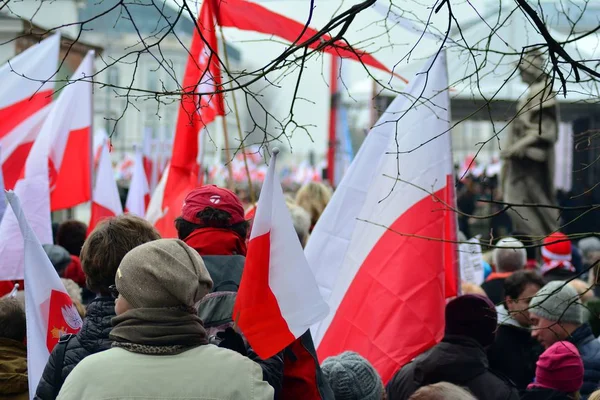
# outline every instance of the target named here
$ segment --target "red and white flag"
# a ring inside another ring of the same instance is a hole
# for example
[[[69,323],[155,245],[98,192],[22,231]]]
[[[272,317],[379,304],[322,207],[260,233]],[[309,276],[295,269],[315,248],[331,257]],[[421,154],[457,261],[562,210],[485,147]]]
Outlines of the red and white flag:
[[[88,225],[88,234],[92,231],[98,223],[104,219],[121,215],[123,211],[110,157],[108,141],[103,146],[99,160],[92,200],[90,221]]]
[[[446,205],[454,206],[454,187],[450,132],[449,100],[445,53],[441,53],[429,61],[422,72],[416,76],[407,90],[408,94],[398,96],[371,131],[313,231],[306,250],[307,259],[315,275],[321,291],[330,308],[329,316],[311,329],[320,360],[349,349],[363,354],[376,368],[386,383],[395,371],[423,351],[437,343],[443,336],[445,299],[457,294],[457,257],[455,245],[449,241],[456,240],[455,214]]]
[[[25,299],[27,334],[27,357],[29,393],[32,399],[35,392],[50,354],[62,335],[67,334],[76,334],[82,326],[82,321],[63,284],[36,235],[29,224],[20,203],[19,198],[14,192],[10,191],[6,195],[13,213],[16,217],[20,231],[17,233],[24,243],[24,257]]]
[[[282,350],[328,314],[328,307],[321,296],[313,274],[304,255],[288,209],[286,205],[281,185],[275,170],[277,152],[274,152],[261,192],[254,219],[244,269],[233,312],[234,318],[252,347],[261,358],[266,359]]]
[[[48,113],[54,89],[54,83],[52,79],[57,70],[60,44],[60,35],[56,34],[22,52],[0,67],[0,127],[0,144],[3,149],[1,164],[7,189],[12,189],[19,178],[30,150]]]
[[[77,81],[66,86],[61,92],[60,96],[52,105],[51,112],[44,122],[40,132],[31,149],[21,176],[13,189],[22,201],[23,211],[31,227],[39,240],[43,243],[53,243],[50,214],[51,210],[51,190],[56,187],[58,171],[64,169],[65,158],[63,154],[71,138],[73,122],[79,120],[78,113],[86,113],[78,107],[82,104],[90,104],[91,90],[91,82]],[[16,280],[23,279],[23,242],[20,238],[18,223],[13,212],[8,208],[0,224],[0,280]],[[94,52],[90,50],[75,73],[73,77],[92,76]],[[72,186],[74,193],[77,189],[75,181]],[[84,153],[85,149],[74,150]],[[76,165],[72,168],[84,168]]]
[[[92,147],[93,155],[93,168],[96,172],[98,165],[104,144],[107,142],[110,144],[109,137],[104,129],[100,128],[95,131],[93,137],[93,143]]]
[[[151,128],[145,128],[144,131],[142,147],[143,166],[147,180],[150,185],[150,180],[153,175],[153,170],[157,168],[154,157],[156,150],[153,145],[153,133]]]
[[[125,205],[126,210],[125,211],[143,218],[146,213],[146,209],[150,200],[150,192],[146,175],[146,171],[144,167],[142,152],[139,148],[135,148],[135,157],[134,168]]]
[[[154,223],[162,237],[178,237],[173,221],[179,216],[185,195],[198,184],[198,157],[199,143],[198,136],[202,130],[219,116],[224,115],[223,98],[222,94],[200,96],[199,102],[198,96],[190,95],[183,95],[181,99],[167,180],[165,185],[160,212],[153,211],[152,214],[160,214],[164,216]],[[187,64],[182,87],[186,91],[193,91],[197,93],[208,93],[213,92],[221,88],[220,67],[216,52],[218,48],[218,43],[216,37],[216,26],[212,1],[203,1],[201,8],[197,25],[201,32],[194,28],[190,54]]]

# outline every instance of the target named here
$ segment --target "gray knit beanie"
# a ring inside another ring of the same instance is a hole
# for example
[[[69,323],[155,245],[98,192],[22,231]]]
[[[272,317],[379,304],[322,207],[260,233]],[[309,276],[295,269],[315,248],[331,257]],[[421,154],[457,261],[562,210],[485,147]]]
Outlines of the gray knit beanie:
[[[365,358],[354,352],[347,351],[339,355],[325,359],[321,366],[324,375],[333,391],[336,400],[381,400],[383,395],[383,384],[381,379],[376,371],[370,363]]]
[[[579,297],[577,292],[569,285],[563,281],[552,281],[539,290],[530,302],[530,307],[529,311],[536,316],[552,321],[568,322],[579,324],[583,323],[582,307],[579,302]]]
[[[162,308],[182,306],[192,307],[212,290],[213,283],[201,257],[197,252],[180,240],[174,239],[159,239],[138,246],[126,254],[120,264],[115,277],[115,282],[118,292],[135,308]]]

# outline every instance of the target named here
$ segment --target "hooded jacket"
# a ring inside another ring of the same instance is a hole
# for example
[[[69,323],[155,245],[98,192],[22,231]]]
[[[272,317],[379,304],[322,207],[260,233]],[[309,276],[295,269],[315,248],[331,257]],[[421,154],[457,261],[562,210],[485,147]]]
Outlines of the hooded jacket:
[[[543,350],[541,346],[531,335],[530,329],[524,328],[513,318],[509,314],[505,307],[503,305],[496,307],[498,315],[498,326],[494,343],[490,347],[487,352],[490,368],[492,371],[500,373],[507,377],[514,382],[519,391],[524,391],[533,380],[535,376],[536,362]]]
[[[442,341],[431,349],[400,369],[388,384],[386,389],[389,400],[406,400],[420,387],[441,382],[447,382],[466,387],[480,400],[519,400],[517,389],[507,380],[500,377],[489,370],[486,354],[482,346],[474,339],[464,336],[446,335]]]
[[[112,342],[109,338],[109,334],[112,329],[111,319],[115,316],[114,305],[114,299],[107,297],[101,297],[95,299],[88,305],[86,317],[83,322],[82,328],[78,334],[70,339],[67,344],[62,365],[58,365],[58,344],[54,349],[49,358],[36,391],[35,399],[46,400],[54,400],[65,380],[78,363],[88,356],[102,351],[110,349]],[[55,382],[55,368],[61,368],[61,378],[60,382]]]
[[[27,366],[27,354],[25,345],[19,342],[10,339],[0,338],[0,399],[21,400],[29,400]]]

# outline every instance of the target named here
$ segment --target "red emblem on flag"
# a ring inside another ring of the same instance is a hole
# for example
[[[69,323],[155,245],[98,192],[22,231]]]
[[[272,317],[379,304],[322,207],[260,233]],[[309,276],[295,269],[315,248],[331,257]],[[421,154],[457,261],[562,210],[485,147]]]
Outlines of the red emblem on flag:
[[[59,340],[62,335],[70,333],[75,334],[81,329],[82,321],[77,310],[73,304],[71,298],[65,293],[52,289],[49,304],[47,336],[47,347],[49,352],[51,352]]]

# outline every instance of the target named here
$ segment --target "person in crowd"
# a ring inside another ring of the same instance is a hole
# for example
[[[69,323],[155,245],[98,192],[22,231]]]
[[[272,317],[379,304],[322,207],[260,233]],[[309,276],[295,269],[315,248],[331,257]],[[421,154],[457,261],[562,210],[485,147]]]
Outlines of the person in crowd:
[[[534,378],[536,362],[543,349],[536,340],[532,338],[530,329],[531,323],[528,310],[530,302],[534,295],[543,287],[544,283],[540,275],[532,271],[517,271],[507,278],[504,283],[505,298],[504,303],[496,307],[498,315],[498,327],[494,343],[488,350],[489,365],[492,370],[499,372],[513,381],[519,391],[524,391]]]
[[[410,396],[408,400],[477,400],[470,392],[459,386],[446,382],[442,382],[425,386],[424,386],[417,390],[414,394]]]
[[[299,189],[296,195],[296,204],[304,209],[309,213],[311,220],[311,225],[309,230],[311,233],[317,222],[331,198],[332,192],[327,186],[319,182],[309,182]]]
[[[464,294],[474,294],[481,295],[487,297],[487,295],[483,289],[479,286],[475,284],[468,282],[462,281],[461,284],[461,293]]]
[[[142,244],[159,239],[160,235],[147,221],[132,215],[124,215],[102,221],[89,236],[85,242],[81,252],[81,259],[87,278],[87,286],[97,297],[87,306],[86,315],[82,328],[77,335],[62,338],[51,354],[45,368],[40,382],[36,391],[36,398],[43,400],[52,400],[56,398],[64,381],[80,361],[91,355],[109,349],[112,343],[109,334],[112,328],[111,321],[115,315],[114,304],[114,299],[111,295],[110,288],[114,283],[116,271],[123,257],[131,250]]]
[[[292,204],[287,203],[288,208],[290,212],[295,230],[298,236],[300,242],[303,248],[305,247],[308,241],[311,222],[310,216],[302,207]]]
[[[176,219],[175,224],[179,239],[183,241],[198,252],[202,257],[214,283],[216,292],[220,290],[237,291],[240,282],[247,249],[246,242],[248,234],[248,223],[244,217],[244,209],[238,197],[230,190],[212,185],[205,185],[194,189],[185,197],[181,215]]]
[[[56,235],[56,243],[66,249],[71,255],[79,257],[86,238],[88,228],[87,225],[82,222],[75,220],[68,220],[61,223],[58,227]]]
[[[27,354],[26,347],[24,343],[26,338],[26,320],[24,310],[21,305],[16,299],[10,298],[2,298],[0,301],[0,399],[13,400],[29,400],[27,358]]]
[[[570,279],[576,277],[576,270],[572,262],[572,247],[571,242],[568,237],[563,233],[557,232],[550,235],[543,240],[542,255],[543,262],[540,270],[546,282],[558,280],[560,281]]]
[[[600,400],[600,390],[598,390],[594,392],[589,396],[588,400]]]
[[[497,244],[493,252],[493,263],[497,271],[489,275],[485,282],[481,285],[486,294],[494,304],[499,304],[505,299],[504,288],[504,280],[513,273],[524,268],[527,260],[527,254],[522,242],[514,238],[510,237],[501,239]]]
[[[497,326],[497,313],[494,305],[488,298],[477,295],[463,295],[452,300],[446,305],[445,316],[446,324],[444,337],[441,342],[400,369],[388,384],[386,388],[389,400],[406,400],[420,387],[441,382],[447,382],[466,387],[480,400],[518,400],[518,391],[510,382],[489,370],[486,349],[493,343]]]
[[[564,341],[558,341],[543,352],[538,361],[535,376],[535,381],[528,386],[527,390],[520,400],[579,400],[580,396],[579,391],[582,386],[583,382],[584,369],[582,360],[576,347],[571,343]]]
[[[69,252],[63,247],[59,245],[49,244],[43,244],[42,246],[47,255],[59,276],[64,278],[64,274],[68,266],[71,262],[71,258]]]
[[[115,285],[111,288],[116,296],[114,326],[110,336],[114,346],[109,350],[89,356],[72,371],[59,393],[58,400],[102,399],[115,398],[155,399],[163,398],[228,400],[232,399],[273,400],[274,390],[268,383],[263,381],[259,365],[233,351],[208,344],[208,339],[201,320],[196,314],[195,305],[211,291],[213,283],[200,255],[179,239],[159,239],[136,247],[125,256],[116,272]]]
[[[596,237],[588,237],[579,241],[578,246],[582,254],[583,269],[588,272],[588,281],[590,285],[592,285],[595,296],[600,298],[600,286],[597,281],[598,279],[600,268],[600,240]]]
[[[531,300],[529,310],[532,323],[532,336],[538,340],[544,348],[548,348],[558,341],[568,341],[577,347],[583,361],[584,371],[584,381],[581,391],[584,399],[597,388],[600,382],[600,342],[594,339],[590,325],[583,322],[582,306],[579,302],[579,297],[576,291],[564,281],[552,281],[544,286]]]
[[[385,391],[383,383],[377,372],[371,364],[358,353],[347,351],[336,356],[330,357],[324,360],[321,366],[323,373],[334,393],[335,400],[381,400],[385,398]]]

